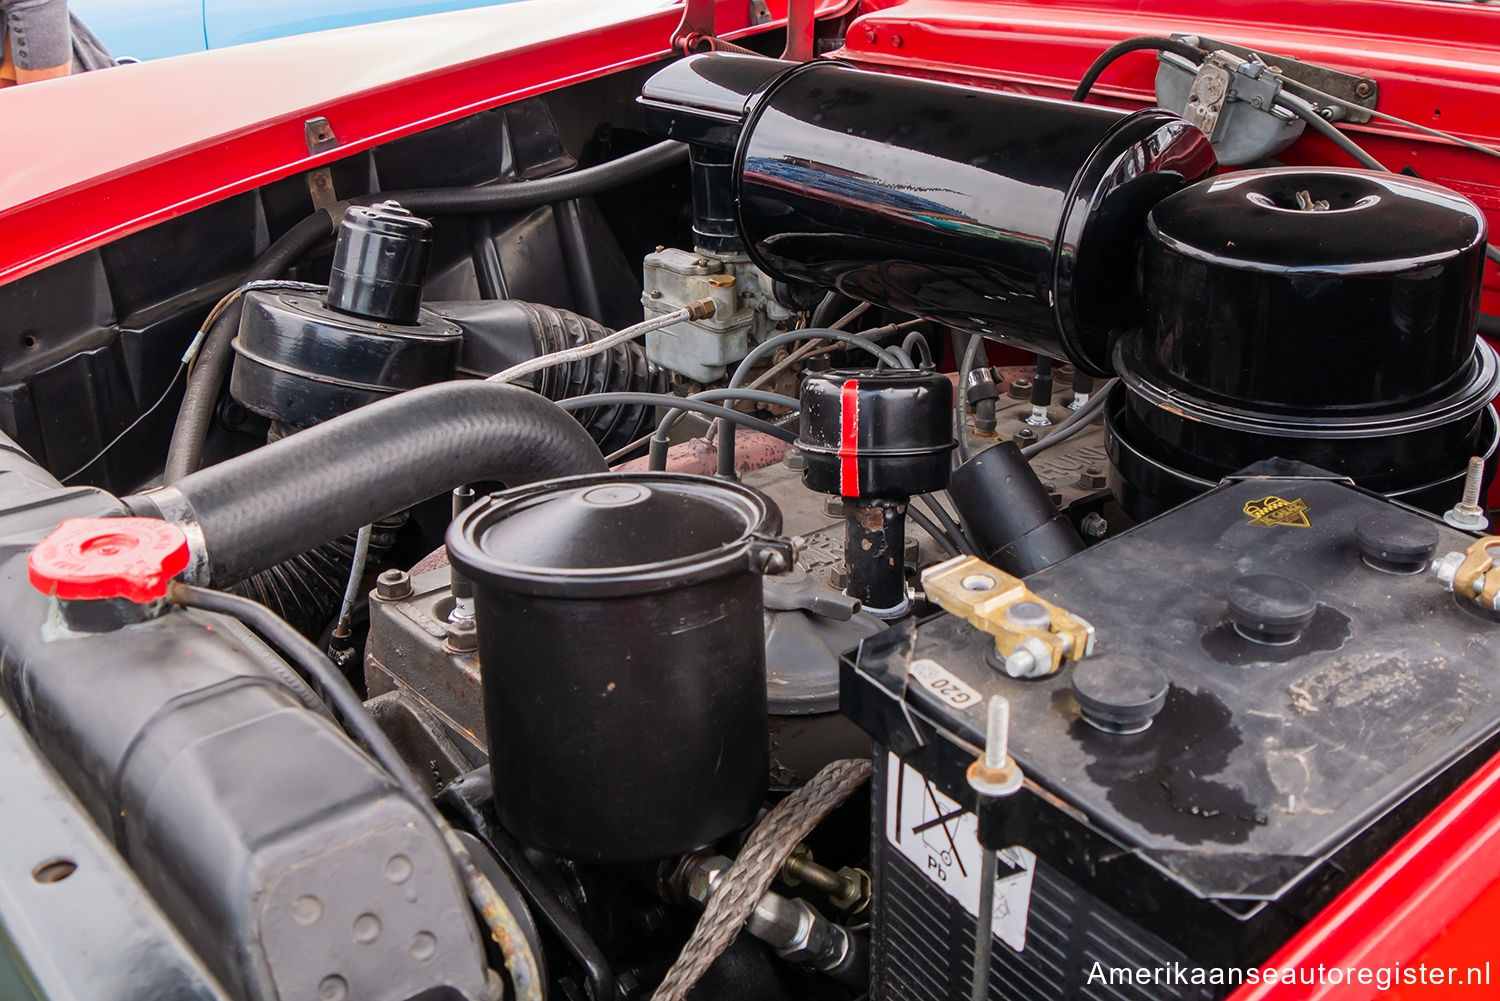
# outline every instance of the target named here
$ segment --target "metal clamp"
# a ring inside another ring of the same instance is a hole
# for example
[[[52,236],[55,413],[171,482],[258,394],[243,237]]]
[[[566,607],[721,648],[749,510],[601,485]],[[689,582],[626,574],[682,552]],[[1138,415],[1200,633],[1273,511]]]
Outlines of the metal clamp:
[[[1095,631],[1091,623],[1035,595],[1021,580],[996,568],[973,556],[959,556],[926,569],[921,578],[928,599],[994,637],[995,658],[1011,677],[1041,677],[1058,671],[1064,660],[1078,661],[1093,652]]]
[[[1500,572],[1492,572],[1496,566],[1491,550],[1500,550],[1500,536],[1485,536],[1472,543],[1464,553],[1452,552],[1434,562],[1433,568],[1440,580],[1462,599],[1470,600],[1486,610],[1500,611]]]

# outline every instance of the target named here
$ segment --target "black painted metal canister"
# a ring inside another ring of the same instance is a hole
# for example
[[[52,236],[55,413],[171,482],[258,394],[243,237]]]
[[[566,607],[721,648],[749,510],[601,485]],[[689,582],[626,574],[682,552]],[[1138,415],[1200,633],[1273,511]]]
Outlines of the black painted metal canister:
[[[752,822],[768,787],[768,756],[761,573],[786,568],[791,556],[775,505],[751,488],[706,477],[651,472],[570,477],[497,493],[469,507],[451,526],[446,540],[452,561],[474,584],[486,722],[499,820],[525,843],[559,856],[595,863],[645,862],[707,845]]]
[[[342,313],[402,325],[417,324],[425,278],[433,240],[433,227],[427,220],[415,217],[396,201],[384,201],[368,207],[350,206],[339,226],[326,300],[329,307]]]
[[[1398,175],[1328,168],[1272,168],[1239,172],[1199,183],[1162,200],[1150,213],[1142,258],[1143,326],[1117,345],[1118,386],[1107,407],[1110,451],[1122,500],[1134,516],[1148,516],[1200,492],[1230,472],[1275,455],[1349,475],[1364,487],[1440,511],[1456,501],[1469,456],[1493,453],[1498,429],[1488,406],[1500,385],[1496,353],[1475,335],[1487,229],[1482,212],[1464,197],[1437,185]]]
[[[794,66],[772,59],[713,53],[674,62],[647,81],[642,98],[649,131],[703,145],[734,145],[740,233],[755,264],[779,279],[828,287],[862,300],[1019,344],[1049,357],[1067,358],[1092,375],[1110,374],[1113,339],[1136,321],[1135,254],[1147,211],[1156,201],[1207,174],[1216,160],[1200,130],[1159,109],[1130,114],[1114,109],[917,79],[821,60]]]
[[[844,498],[845,559],[850,577],[846,592],[876,616],[897,617],[907,610],[904,548],[906,503],[911,496],[945,488],[949,479],[950,454],[955,446],[952,429],[952,383],[942,374],[911,369],[835,370],[811,375],[803,380],[797,446],[807,460],[801,479],[807,488]]]

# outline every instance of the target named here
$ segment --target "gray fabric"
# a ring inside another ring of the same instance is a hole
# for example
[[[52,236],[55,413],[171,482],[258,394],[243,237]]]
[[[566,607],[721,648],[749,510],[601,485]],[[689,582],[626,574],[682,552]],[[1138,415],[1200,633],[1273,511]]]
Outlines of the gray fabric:
[[[74,72],[85,72],[115,66],[115,61],[104,44],[76,15],[70,13],[74,61]]]
[[[44,69],[68,62],[71,55],[75,71],[93,70],[113,65],[113,60],[99,39],[68,11],[66,0],[0,0],[0,21],[9,44],[0,51],[0,62],[14,55],[16,65],[22,69]]]

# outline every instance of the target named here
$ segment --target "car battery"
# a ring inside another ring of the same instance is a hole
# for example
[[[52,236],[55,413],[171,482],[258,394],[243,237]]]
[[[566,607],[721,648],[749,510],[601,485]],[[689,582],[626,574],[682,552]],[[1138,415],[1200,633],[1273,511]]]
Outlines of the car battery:
[[[885,630],[843,656],[841,709],[874,738],[873,823],[872,1000],[926,1001],[970,997],[982,843],[998,848],[989,997],[1017,1001],[1075,998],[1215,998],[1230,993],[1242,972],[1261,963],[1500,745],[1500,634],[1494,617],[1457,597],[1426,569],[1432,556],[1468,549],[1475,538],[1313,468],[1274,461],[1260,464],[1186,504],[1026,578],[1031,595],[1093,625],[1090,654],[1040,678],[1010,676],[996,655],[996,638],[957,615],[943,613]],[[994,694],[1009,700],[1009,750],[1026,779],[1008,798],[977,800],[965,773],[985,745],[986,705]]]

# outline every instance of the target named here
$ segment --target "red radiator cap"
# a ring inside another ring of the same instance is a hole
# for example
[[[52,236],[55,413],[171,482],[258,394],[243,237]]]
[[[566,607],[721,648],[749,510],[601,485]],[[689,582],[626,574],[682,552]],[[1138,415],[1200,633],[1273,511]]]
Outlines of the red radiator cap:
[[[38,590],[64,600],[92,600],[120,598],[143,604],[165,596],[169,582],[187,566],[190,557],[187,537],[176,524],[151,518],[123,517],[119,518],[76,518],[63,521],[28,557],[29,580]]]

